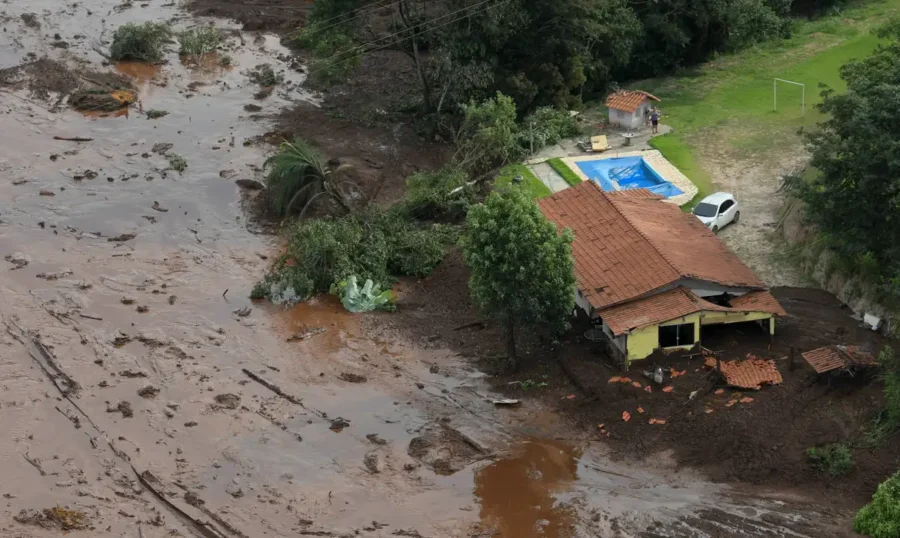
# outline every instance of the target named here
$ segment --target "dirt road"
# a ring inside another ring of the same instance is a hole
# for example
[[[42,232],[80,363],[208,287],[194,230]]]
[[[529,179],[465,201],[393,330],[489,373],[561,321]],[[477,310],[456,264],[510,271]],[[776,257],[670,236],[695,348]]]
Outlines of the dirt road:
[[[276,237],[256,235],[241,208],[252,194],[236,187],[236,179],[259,179],[264,150],[256,142],[269,128],[267,116],[297,100],[318,101],[299,87],[304,75],[289,68],[277,36],[233,32],[226,46],[236,65],[224,69],[215,59],[184,65],[173,50],[162,67],[128,64],[103,67],[100,53],[114,28],[127,21],[168,20],[181,27],[198,22],[172,3],[119,4],[103,0],[65,4],[49,1],[5,2],[2,9],[5,33],[0,34],[0,69],[17,67],[32,53],[59,61],[46,70],[3,78],[0,99],[4,120],[0,135],[0,255],[5,257],[0,285],[0,422],[7,430],[1,441],[0,536],[32,537],[60,535],[152,537],[369,536],[549,536],[816,536],[835,521],[798,500],[741,494],[690,473],[673,471],[663,458],[637,468],[609,462],[602,444],[565,426],[538,402],[509,409],[495,406],[482,374],[441,346],[412,346],[376,317],[364,325],[325,298],[287,311],[249,302],[249,291],[277,248]],[[87,115],[65,108],[63,95],[41,87],[70,74],[114,69],[135,80],[139,102],[124,115]],[[264,61],[285,72],[287,82],[262,101],[243,72]],[[167,168],[172,153],[188,161],[183,174]],[[169,115],[152,121],[138,110],[165,109]],[[243,107],[252,104],[263,108],[252,116]],[[238,29],[231,21],[216,21],[222,28]],[[53,137],[92,139],[80,143]]]

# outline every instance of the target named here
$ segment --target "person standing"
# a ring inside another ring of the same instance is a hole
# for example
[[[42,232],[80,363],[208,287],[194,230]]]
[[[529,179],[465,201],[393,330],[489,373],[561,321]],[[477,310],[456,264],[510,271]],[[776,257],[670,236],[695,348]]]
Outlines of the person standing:
[[[650,117],[652,128],[652,134],[658,134],[659,112],[658,107],[653,107],[651,112]]]

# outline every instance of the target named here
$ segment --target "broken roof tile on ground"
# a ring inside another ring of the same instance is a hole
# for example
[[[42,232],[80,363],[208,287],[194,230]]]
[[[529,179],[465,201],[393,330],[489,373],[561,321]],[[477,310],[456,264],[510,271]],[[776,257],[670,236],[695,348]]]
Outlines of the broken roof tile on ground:
[[[763,384],[781,384],[783,379],[773,360],[760,359],[749,355],[746,360],[738,361],[720,361],[721,372],[729,386],[746,389],[759,390]],[[712,357],[705,357],[705,365],[712,368],[716,368],[716,359]]]
[[[819,374],[835,370],[852,368],[857,367],[871,367],[877,365],[877,360],[873,354],[862,350],[856,346],[830,345],[802,353],[802,357]]]

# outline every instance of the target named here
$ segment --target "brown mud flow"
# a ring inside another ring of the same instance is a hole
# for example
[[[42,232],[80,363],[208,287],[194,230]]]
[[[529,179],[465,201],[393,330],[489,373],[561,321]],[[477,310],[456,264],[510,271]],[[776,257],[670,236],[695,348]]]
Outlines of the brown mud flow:
[[[197,62],[179,58],[173,45],[162,66],[125,63],[104,67],[101,54],[117,25],[165,19],[182,28],[199,22],[170,2],[3,2],[0,69],[16,69],[0,79],[0,106],[5,115],[0,137],[0,245],[4,259],[0,287],[0,416],[5,433],[0,443],[0,536],[58,536],[62,529],[75,535],[156,537],[365,536],[805,536],[830,535],[839,515],[824,514],[796,499],[743,494],[673,469],[662,456],[644,468],[611,463],[603,445],[560,424],[551,411],[534,404],[498,410],[482,375],[446,348],[408,343],[384,316],[352,317],[327,297],[285,311],[250,302],[248,293],[277,248],[275,238],[252,234],[235,179],[260,179],[265,150],[255,142],[269,129],[268,116],[295,101],[318,101],[299,87],[304,75],[288,67],[278,36],[231,31],[225,45],[233,65],[225,68],[211,56]],[[137,101],[122,113],[67,109],[65,94],[81,89],[86,77],[128,76]],[[262,100],[244,71],[266,62],[285,73],[286,82]],[[52,59],[39,68],[20,68],[45,53]],[[172,168],[175,155],[188,164],[182,173]],[[222,29],[238,30],[234,22],[216,20]],[[244,110],[249,103],[263,108],[253,117]],[[151,108],[169,113],[150,120]]]

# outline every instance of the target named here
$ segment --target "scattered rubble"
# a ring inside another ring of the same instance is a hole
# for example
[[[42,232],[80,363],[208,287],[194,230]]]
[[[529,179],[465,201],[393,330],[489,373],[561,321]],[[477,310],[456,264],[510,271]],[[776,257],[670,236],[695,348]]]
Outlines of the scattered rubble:
[[[366,377],[361,375],[347,372],[343,372],[338,375],[338,378],[342,380],[349,383],[364,383],[368,380]]]
[[[84,530],[90,527],[88,518],[85,512],[58,506],[41,510],[25,509],[21,510],[18,515],[14,516],[14,520],[19,523],[39,526],[45,529],[68,531],[75,530]]]
[[[363,462],[366,468],[371,474],[376,474],[380,473],[383,467],[382,463],[377,453],[373,451],[369,451],[371,452],[366,453],[364,457]]]
[[[133,417],[134,413],[130,402],[126,401],[121,401],[114,407],[107,407],[107,412],[110,413],[120,412],[124,418],[129,418]]]
[[[235,394],[229,393],[225,393],[214,396],[216,403],[223,407],[230,409],[237,409],[240,404],[241,398]]]
[[[730,386],[746,389],[759,390],[763,384],[780,384],[784,381],[773,360],[764,360],[748,354],[746,361],[719,361],[722,375]],[[705,357],[705,366],[715,369],[717,365],[716,357]]]
[[[20,252],[16,252],[5,256],[5,260],[10,263],[14,266],[12,270],[20,269],[26,267],[30,263],[31,259],[28,255]]]
[[[155,398],[159,393],[160,389],[155,387],[151,385],[148,385],[138,390],[138,395],[144,398],[151,399]]]

